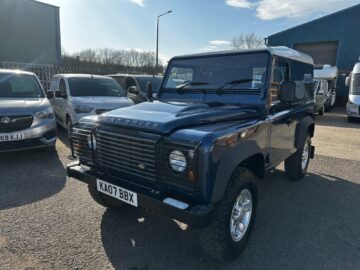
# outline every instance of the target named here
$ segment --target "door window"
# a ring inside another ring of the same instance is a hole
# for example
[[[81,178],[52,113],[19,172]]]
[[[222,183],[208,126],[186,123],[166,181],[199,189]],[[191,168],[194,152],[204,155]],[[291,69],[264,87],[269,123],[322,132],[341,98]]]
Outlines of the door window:
[[[285,63],[275,62],[273,70],[273,74],[272,81],[270,89],[270,95],[271,103],[274,103],[275,101],[279,101],[279,94],[280,86],[283,81],[288,81],[289,79],[289,69],[288,64]]]
[[[65,80],[63,79],[61,79],[59,85],[59,90],[60,90],[62,95],[67,95],[66,86]]]

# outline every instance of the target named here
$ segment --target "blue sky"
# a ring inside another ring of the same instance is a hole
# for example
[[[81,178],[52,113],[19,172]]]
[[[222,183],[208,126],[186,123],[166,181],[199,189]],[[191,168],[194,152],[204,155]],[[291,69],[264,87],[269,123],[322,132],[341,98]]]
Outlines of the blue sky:
[[[39,0],[39,1],[55,5],[60,7],[62,46],[66,52],[73,53],[86,48],[95,48],[134,49],[150,51],[155,51],[156,31],[156,16],[171,9],[171,13],[160,18],[160,40],[159,44],[160,58],[165,60],[175,55],[193,53],[204,51],[229,49],[229,42],[233,36],[242,33],[254,32],[263,37],[333,12],[359,3],[359,0]]]

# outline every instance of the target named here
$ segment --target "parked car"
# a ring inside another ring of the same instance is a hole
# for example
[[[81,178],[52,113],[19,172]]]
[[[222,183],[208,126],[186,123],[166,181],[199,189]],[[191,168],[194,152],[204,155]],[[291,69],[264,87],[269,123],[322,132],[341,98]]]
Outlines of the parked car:
[[[57,137],[56,132],[56,124],[54,112],[37,77],[34,73],[16,70],[8,70],[0,69],[0,152],[5,152],[28,149],[39,148],[55,149],[55,145]],[[48,93],[48,97],[52,98],[52,93]]]
[[[80,74],[58,74],[53,77],[49,89],[55,93],[55,97],[50,100],[54,108],[57,122],[65,128],[69,129],[71,125],[77,123],[81,117],[92,115],[97,115],[119,108],[130,106],[134,104],[128,97],[127,99],[125,92],[114,79],[104,76]]]
[[[310,159],[314,157],[314,148],[311,143],[314,131],[313,59],[309,56],[285,47],[220,52],[174,57],[169,63],[157,99],[106,113],[100,116],[85,117],[72,129],[72,150],[78,161],[68,165],[67,175],[86,183],[94,200],[105,207],[119,207],[124,204],[141,207],[187,224],[195,228],[201,228],[200,243],[204,251],[220,261],[228,261],[236,257],[245,247],[254,224],[257,207],[257,178],[265,178],[265,172],[273,169],[285,160],[285,173],[290,180],[298,181],[306,175]],[[147,90],[147,97],[153,96],[150,83]]]
[[[334,107],[336,100],[337,84],[338,70],[336,66],[326,65],[325,65],[320,69],[314,69],[314,78],[316,79],[320,79],[327,80],[328,88],[326,96],[325,107],[325,112],[329,112],[330,111],[332,107]]]
[[[315,108],[315,112],[319,113],[319,115],[323,115],[325,111],[325,104],[328,97],[328,82],[327,80],[319,79],[315,79],[314,82],[314,92]]]
[[[346,78],[346,86],[349,87],[349,98],[346,107],[346,112],[348,116],[348,121],[350,122],[354,122],[356,118],[360,118],[360,62],[356,63],[349,77]]]
[[[146,84],[150,81],[152,84],[154,97],[155,97],[160,87],[162,80],[163,76],[140,75],[115,74],[109,75],[108,76],[113,78],[118,81],[122,88],[126,90],[128,97],[133,100],[135,104],[143,102],[148,100],[146,96]]]

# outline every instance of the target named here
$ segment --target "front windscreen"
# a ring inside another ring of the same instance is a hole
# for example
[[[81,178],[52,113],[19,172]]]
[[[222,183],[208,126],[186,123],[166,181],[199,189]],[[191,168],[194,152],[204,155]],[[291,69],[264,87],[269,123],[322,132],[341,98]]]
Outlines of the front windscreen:
[[[125,92],[115,80],[111,78],[93,78],[69,78],[69,84],[70,92],[71,96],[77,97],[90,96],[113,96],[120,97],[125,96]]]
[[[17,74],[11,73],[0,73],[0,98],[44,98],[44,93],[39,83],[34,75]]]
[[[269,55],[266,53],[250,53],[246,54],[240,54],[218,55],[202,57],[197,57],[182,59],[174,59],[169,65],[168,71],[164,80],[163,89],[183,89],[183,91],[190,91],[193,89],[209,90],[220,89],[224,91],[229,90],[252,90],[255,92],[263,87],[266,81],[266,77]]]
[[[353,74],[352,77],[351,81],[350,94],[353,95],[360,95],[360,74]]]

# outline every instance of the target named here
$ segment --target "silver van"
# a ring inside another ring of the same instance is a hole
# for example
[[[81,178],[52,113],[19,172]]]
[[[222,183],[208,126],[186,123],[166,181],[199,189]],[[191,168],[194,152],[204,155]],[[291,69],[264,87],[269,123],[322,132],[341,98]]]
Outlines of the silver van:
[[[348,116],[348,121],[350,122],[354,122],[356,118],[360,118],[360,62],[356,63],[349,77],[346,78],[346,82],[345,83],[348,88],[349,86],[349,96],[348,101],[346,107],[346,112]]]
[[[36,148],[42,148],[55,149],[55,145],[57,137],[56,130],[56,124],[54,112],[37,77],[34,73],[15,70],[8,70],[0,69],[0,152],[5,152]],[[48,97],[52,98],[53,94],[49,92]]]
[[[80,118],[91,115],[98,115],[108,111],[124,107],[130,106],[134,104],[126,95],[125,91],[120,86],[114,79],[104,76],[81,74],[58,74],[53,77],[50,86],[50,91],[54,92],[55,97],[51,101],[55,111],[57,122],[69,131],[71,125],[77,123]]]

